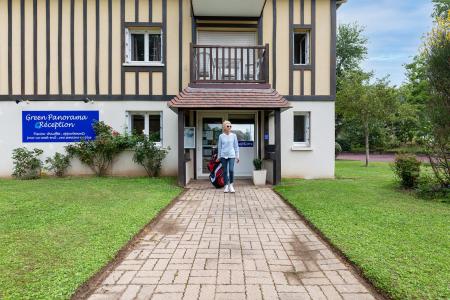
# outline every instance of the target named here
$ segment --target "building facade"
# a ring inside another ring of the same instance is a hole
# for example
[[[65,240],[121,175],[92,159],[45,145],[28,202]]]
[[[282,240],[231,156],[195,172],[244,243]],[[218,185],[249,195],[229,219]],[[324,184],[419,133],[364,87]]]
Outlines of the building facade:
[[[335,56],[337,0],[249,0],[245,1],[195,0],[0,0],[0,177],[10,176],[13,166],[11,156],[13,148],[23,147],[44,149],[44,157],[62,150],[70,139],[54,138],[66,131],[51,126],[41,137],[28,127],[40,115],[52,116],[57,120],[68,120],[78,113],[97,112],[98,118],[120,132],[159,133],[161,147],[171,147],[163,165],[162,175],[178,175],[181,186],[193,178],[207,177],[206,165],[215,146],[222,121],[228,118],[233,124],[241,145],[241,161],[236,170],[237,176],[251,176],[253,158],[263,158],[269,182],[278,183],[281,177],[324,178],[334,177],[334,102],[336,94]],[[111,168],[111,175],[144,175],[145,171],[131,161],[132,153],[125,151]],[[69,173],[74,175],[91,174],[89,169],[74,160]]]

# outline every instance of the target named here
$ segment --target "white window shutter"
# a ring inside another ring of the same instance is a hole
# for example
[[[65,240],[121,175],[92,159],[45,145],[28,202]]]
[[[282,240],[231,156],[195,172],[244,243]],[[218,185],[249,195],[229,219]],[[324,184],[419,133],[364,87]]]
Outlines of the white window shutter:
[[[128,28],[125,28],[125,61],[126,63],[130,62],[131,58],[131,38],[130,33]]]

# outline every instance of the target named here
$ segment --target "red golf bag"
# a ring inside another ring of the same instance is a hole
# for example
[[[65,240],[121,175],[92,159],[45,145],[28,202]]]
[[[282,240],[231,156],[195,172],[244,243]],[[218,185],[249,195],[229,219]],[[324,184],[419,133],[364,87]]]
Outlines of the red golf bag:
[[[216,162],[217,156],[217,154],[213,154],[208,164],[208,169],[210,172],[209,178],[212,185],[216,187],[216,188],[220,188],[224,186],[225,185],[224,178],[223,170],[221,162]]]

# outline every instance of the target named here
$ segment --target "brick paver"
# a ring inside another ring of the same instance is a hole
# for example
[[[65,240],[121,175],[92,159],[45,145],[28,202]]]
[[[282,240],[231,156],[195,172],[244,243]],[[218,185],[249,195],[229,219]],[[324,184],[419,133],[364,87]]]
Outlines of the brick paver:
[[[147,235],[139,241],[135,247],[114,269],[89,299],[247,299],[375,299],[374,295],[362,284],[363,280],[355,275],[279,197],[268,187],[257,187],[241,182],[236,185],[236,194],[225,194],[204,182],[195,182],[163,216]]]

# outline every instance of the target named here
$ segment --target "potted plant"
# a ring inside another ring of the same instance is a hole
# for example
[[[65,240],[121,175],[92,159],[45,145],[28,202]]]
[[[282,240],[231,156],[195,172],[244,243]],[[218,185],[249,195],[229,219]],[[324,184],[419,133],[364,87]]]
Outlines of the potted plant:
[[[253,179],[254,185],[265,185],[266,181],[266,176],[267,170],[263,169],[262,168],[262,160],[258,158],[253,159],[253,163],[255,170],[253,170]]]

